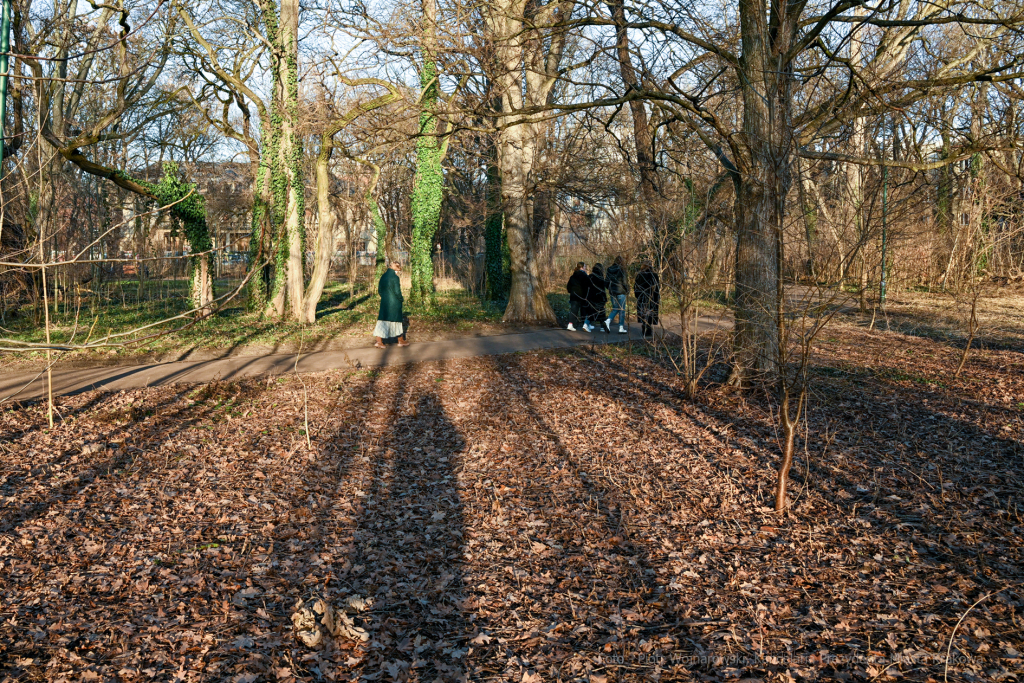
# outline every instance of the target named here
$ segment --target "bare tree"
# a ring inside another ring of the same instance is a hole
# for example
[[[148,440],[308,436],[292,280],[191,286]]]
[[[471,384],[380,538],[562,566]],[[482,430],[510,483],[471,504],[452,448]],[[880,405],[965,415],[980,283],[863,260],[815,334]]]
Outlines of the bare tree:
[[[533,213],[536,209],[530,190],[531,179],[537,162],[542,122],[530,118],[530,112],[544,111],[549,106],[559,78],[562,58],[568,34],[565,28],[543,29],[547,25],[560,25],[572,14],[575,2],[560,0],[543,3],[531,3],[524,0],[500,0],[483,7],[489,40],[493,47],[492,82],[501,104],[500,113],[496,117],[500,131],[498,138],[498,163],[501,180],[504,220],[511,260],[511,284],[508,304],[504,317],[506,322],[555,322],[555,316],[546,297],[538,258],[539,242],[534,227]]]

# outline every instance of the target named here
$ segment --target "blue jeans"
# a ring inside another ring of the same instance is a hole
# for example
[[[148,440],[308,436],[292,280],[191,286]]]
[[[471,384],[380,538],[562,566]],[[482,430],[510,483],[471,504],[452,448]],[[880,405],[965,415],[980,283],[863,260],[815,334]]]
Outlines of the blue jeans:
[[[625,326],[626,322],[625,308],[626,302],[626,295],[611,295],[612,305],[612,313],[609,322],[609,328],[613,325],[617,315],[619,318],[619,326]]]

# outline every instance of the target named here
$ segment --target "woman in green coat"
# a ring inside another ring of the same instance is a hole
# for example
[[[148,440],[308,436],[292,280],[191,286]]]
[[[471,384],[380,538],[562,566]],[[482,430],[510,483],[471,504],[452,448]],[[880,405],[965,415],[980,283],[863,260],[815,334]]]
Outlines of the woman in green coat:
[[[400,282],[401,264],[395,260],[382,276],[379,282],[380,307],[378,318],[373,334],[375,341],[374,347],[385,349],[383,338],[398,338],[398,346],[408,346],[403,323],[403,298]]]

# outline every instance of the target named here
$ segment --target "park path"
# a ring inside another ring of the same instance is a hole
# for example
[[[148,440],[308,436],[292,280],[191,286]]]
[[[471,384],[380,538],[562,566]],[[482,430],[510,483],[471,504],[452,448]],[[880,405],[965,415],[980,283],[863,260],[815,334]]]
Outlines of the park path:
[[[226,357],[212,360],[78,368],[53,368],[52,375],[54,395],[69,395],[97,389],[116,391],[181,383],[204,383],[260,376],[315,372],[333,369],[353,369],[502,354],[533,350],[567,348],[583,345],[615,343],[641,339],[640,325],[631,324],[628,335],[548,329],[514,334],[459,338],[440,341],[413,343],[404,349],[390,344],[384,351],[373,347],[294,354],[276,354]],[[0,405],[13,401],[36,401],[46,397],[46,372],[33,370],[0,375]],[[731,328],[731,321],[724,318],[701,318],[697,327],[702,331]],[[679,334],[679,323],[665,319],[667,332]]]

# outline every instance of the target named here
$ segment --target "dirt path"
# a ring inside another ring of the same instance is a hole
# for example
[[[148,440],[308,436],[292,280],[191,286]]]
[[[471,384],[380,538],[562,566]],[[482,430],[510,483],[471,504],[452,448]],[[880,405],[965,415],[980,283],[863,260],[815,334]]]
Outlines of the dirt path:
[[[368,347],[297,354],[273,354],[246,356],[233,356],[209,360],[76,368],[54,368],[52,381],[54,395],[67,395],[100,388],[115,391],[180,383],[204,383],[255,376],[313,372],[342,368],[360,368],[502,354],[541,349],[566,348],[581,345],[615,343],[642,338],[639,325],[631,324],[628,334],[570,332],[563,329],[551,329],[522,333],[414,343],[404,349],[391,345],[383,350]],[[0,377],[0,404],[12,401],[35,401],[46,397],[46,376],[43,370],[13,372]],[[697,325],[701,331],[732,327],[728,319],[702,318]],[[679,332],[679,323],[666,319],[661,334]]]
[[[204,383],[255,376],[405,364],[459,358],[494,355],[550,348],[564,348],[595,343],[614,343],[641,339],[640,325],[634,323],[629,326],[629,335],[575,332],[559,329],[544,329],[485,336],[478,335],[417,342],[405,348],[389,347],[382,351],[369,346],[342,348],[331,342],[321,342],[312,350],[300,354],[280,348],[242,355],[239,349],[228,349],[215,358],[203,349],[201,357],[187,360],[161,361],[114,364],[100,361],[93,364],[77,363],[53,369],[53,395],[67,395],[100,388],[115,391],[180,383]],[[0,376],[0,405],[12,401],[36,401],[46,397],[46,373],[37,367],[29,369],[14,369]],[[698,318],[698,332],[732,329],[732,313],[727,309]],[[798,310],[804,310],[825,296],[821,292],[807,288],[794,288],[788,305]],[[663,309],[661,334],[680,334],[681,326],[677,312]],[[845,299],[839,303],[826,296],[833,305],[849,304]]]

